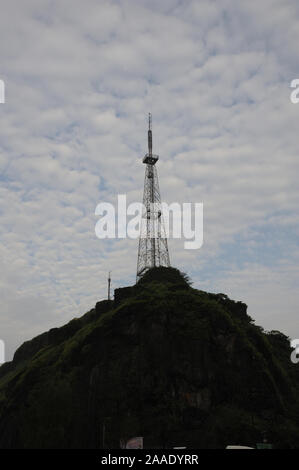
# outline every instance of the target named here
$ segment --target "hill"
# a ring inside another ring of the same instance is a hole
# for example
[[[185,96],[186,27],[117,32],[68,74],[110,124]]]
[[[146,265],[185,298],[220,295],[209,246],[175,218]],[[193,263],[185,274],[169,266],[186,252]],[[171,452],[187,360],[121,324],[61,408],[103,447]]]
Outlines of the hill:
[[[115,290],[115,300],[98,302],[93,310],[59,328],[55,328],[25,343],[16,351],[13,361],[0,366],[0,448],[97,448],[101,447],[118,448],[120,440],[142,435],[146,447],[169,447],[180,445],[196,448],[222,448],[229,444],[254,445],[265,437],[277,447],[299,448],[299,368],[290,361],[289,339],[280,332],[264,332],[262,328],[255,325],[244,303],[231,300],[224,294],[211,294],[192,288],[188,278],[174,268],[155,268],[147,273],[135,286]]]

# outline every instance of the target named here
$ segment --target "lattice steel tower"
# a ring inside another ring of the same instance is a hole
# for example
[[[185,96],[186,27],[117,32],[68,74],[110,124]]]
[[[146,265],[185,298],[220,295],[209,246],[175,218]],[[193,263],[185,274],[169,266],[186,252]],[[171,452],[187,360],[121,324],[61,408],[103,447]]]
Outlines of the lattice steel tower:
[[[141,226],[139,242],[137,268],[137,280],[150,268],[157,266],[170,266],[170,262],[166,234],[163,219],[161,204],[161,200],[159,188],[157,170],[155,165],[159,158],[158,155],[152,154],[152,141],[151,118],[151,114],[149,114],[148,145],[148,152],[143,159],[143,163],[146,164],[144,185],[143,202],[143,211],[141,222]]]

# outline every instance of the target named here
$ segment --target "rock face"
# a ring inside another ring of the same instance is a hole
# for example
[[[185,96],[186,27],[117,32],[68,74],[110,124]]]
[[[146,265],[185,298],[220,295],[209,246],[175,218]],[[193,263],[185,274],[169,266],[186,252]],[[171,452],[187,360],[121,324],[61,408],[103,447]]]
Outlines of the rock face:
[[[278,332],[265,333],[247,314],[245,304],[233,301],[223,294],[211,294],[191,288],[188,279],[172,268],[157,269],[132,288],[118,289],[115,303],[106,301],[98,302],[95,308],[79,319],[73,320],[62,328],[50,330],[20,347],[11,363],[4,364],[0,369],[0,448],[118,448],[120,440],[142,435],[146,447],[169,447],[181,445],[196,448],[220,448],[230,444],[254,445],[265,437],[277,447],[299,447],[299,407],[298,402],[299,368],[291,363],[288,338]]]

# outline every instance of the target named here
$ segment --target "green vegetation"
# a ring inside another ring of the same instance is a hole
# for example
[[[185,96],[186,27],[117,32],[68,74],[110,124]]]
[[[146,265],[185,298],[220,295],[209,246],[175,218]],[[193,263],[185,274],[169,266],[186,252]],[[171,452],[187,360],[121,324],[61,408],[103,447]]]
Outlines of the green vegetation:
[[[116,302],[101,301],[90,312],[60,328],[56,328],[22,345],[16,353],[13,362],[0,367],[0,448],[96,448],[102,445],[104,424],[106,446],[119,448],[119,441],[136,435],[143,435],[147,447],[183,445],[195,448],[220,448],[230,444],[256,445],[265,436],[276,447],[299,448],[299,367],[291,363],[289,341],[282,333],[275,331],[266,333],[247,315],[245,303],[232,301],[225,294],[211,294],[192,288],[187,276],[172,268],[157,268],[148,272],[134,287],[116,290]]]

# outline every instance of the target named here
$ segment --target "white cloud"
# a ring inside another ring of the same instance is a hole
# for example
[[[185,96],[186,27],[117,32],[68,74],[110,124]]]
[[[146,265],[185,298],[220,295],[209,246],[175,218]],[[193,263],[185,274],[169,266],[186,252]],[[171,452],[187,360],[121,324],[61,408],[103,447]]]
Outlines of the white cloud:
[[[106,275],[111,269],[115,287],[135,281],[137,242],[131,240],[101,241],[96,238],[94,209],[99,201],[116,201],[117,193],[127,193],[128,202],[141,200],[144,168],[140,160],[146,149],[146,120],[148,110],[153,112],[154,151],[162,155],[158,164],[162,197],[169,202],[204,202],[205,231],[203,248],[198,252],[183,250],[183,241],[170,241],[172,263],[193,274],[197,286],[223,291],[248,303],[250,312],[268,328],[280,328],[296,338],[298,297],[296,286],[298,275],[294,262],[297,245],[293,238],[298,232],[298,148],[297,129],[299,106],[291,104],[289,83],[298,73],[297,55],[299,11],[296,0],[268,0],[236,3],[231,0],[174,2],[120,1],[19,1],[13,0],[1,10],[0,25],[1,78],[6,82],[6,104],[0,106],[0,158],[1,184],[0,195],[2,258],[0,285],[2,299],[0,337],[6,341],[9,354],[23,341],[52,326],[57,326],[84,312],[106,294]]]

